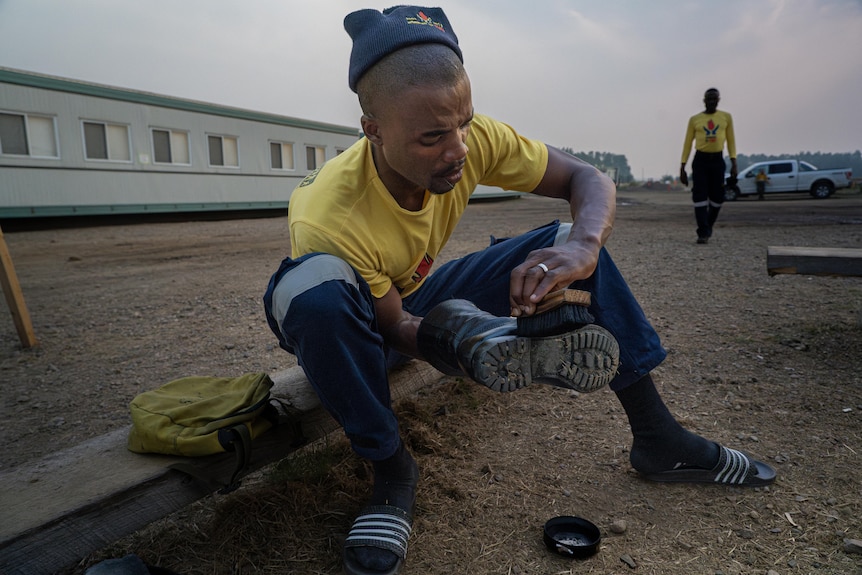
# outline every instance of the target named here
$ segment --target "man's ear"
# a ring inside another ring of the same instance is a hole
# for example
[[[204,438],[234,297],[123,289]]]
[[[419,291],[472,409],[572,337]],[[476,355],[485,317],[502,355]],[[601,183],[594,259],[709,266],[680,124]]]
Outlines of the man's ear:
[[[382,138],[380,132],[380,127],[378,122],[374,117],[363,114],[361,118],[361,126],[364,134],[372,144],[378,145],[382,145]]]

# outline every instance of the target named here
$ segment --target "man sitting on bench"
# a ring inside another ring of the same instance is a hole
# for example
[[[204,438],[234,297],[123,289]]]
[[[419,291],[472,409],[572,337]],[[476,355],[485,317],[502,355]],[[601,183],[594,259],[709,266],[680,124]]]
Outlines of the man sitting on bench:
[[[666,409],[649,374],[666,356],[655,332],[603,246],[613,227],[616,191],[612,181],[591,166],[562,151],[519,135],[511,127],[474,111],[470,86],[458,41],[444,12],[436,8],[400,6],[383,11],[362,10],[349,14],[343,23],[353,41],[348,84],[360,99],[364,138],[308,176],[291,195],[289,215],[291,254],[272,277],[264,299],[268,321],[283,348],[295,355],[325,407],[341,424],[355,452],[373,463],[374,484],[368,508],[361,512],[344,544],[345,573],[396,573],[403,563],[411,527],[419,469],[402,441],[391,403],[386,369],[406,357],[425,359],[446,373],[461,373],[494,388],[512,389],[540,377],[562,387],[578,388],[567,376],[537,372],[530,350],[557,349],[552,360],[563,364],[576,355],[588,357],[602,352],[573,331],[541,338],[519,335],[514,316],[531,316],[545,294],[571,286],[591,293],[594,322],[619,342],[619,373],[609,373],[610,385],[627,413],[633,434],[630,464],[647,479],[755,486],[772,483],[776,472],[765,464],[685,430]],[[554,222],[446,264],[429,274],[479,183],[560,199],[570,206],[572,223]],[[487,374],[492,366],[511,386]]]

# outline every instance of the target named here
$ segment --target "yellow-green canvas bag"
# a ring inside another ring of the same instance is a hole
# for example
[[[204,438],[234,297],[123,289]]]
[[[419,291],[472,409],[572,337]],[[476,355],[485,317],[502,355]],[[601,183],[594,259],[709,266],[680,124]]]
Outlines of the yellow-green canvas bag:
[[[236,487],[236,478],[250,459],[251,440],[278,423],[278,411],[270,401],[270,392],[273,382],[266,373],[250,373],[237,378],[191,376],[171,381],[156,389],[139,394],[130,404],[132,423],[127,445],[129,450],[139,453],[156,453],[194,457],[226,452],[237,452],[237,466],[230,483],[231,489]],[[177,467],[183,471],[192,472],[182,467]]]

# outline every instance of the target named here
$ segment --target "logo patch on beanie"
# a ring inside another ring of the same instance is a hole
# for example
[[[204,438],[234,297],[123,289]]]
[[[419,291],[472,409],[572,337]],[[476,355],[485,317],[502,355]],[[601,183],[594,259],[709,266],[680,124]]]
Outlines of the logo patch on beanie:
[[[439,22],[434,21],[429,17],[421,11],[419,11],[416,17],[407,17],[406,20],[408,24],[424,25],[429,26],[435,27],[441,31],[445,32],[443,25]]]

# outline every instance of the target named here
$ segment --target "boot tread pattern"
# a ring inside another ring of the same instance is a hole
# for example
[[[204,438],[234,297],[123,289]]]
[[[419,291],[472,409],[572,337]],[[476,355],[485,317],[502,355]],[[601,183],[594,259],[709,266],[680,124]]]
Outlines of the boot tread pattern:
[[[551,337],[532,338],[510,335],[486,339],[473,358],[473,378],[493,390],[504,392],[517,390],[534,382],[543,383],[584,392],[596,391],[609,383],[616,374],[619,366],[619,347],[614,337],[605,329],[595,325],[588,325],[580,329]]]

